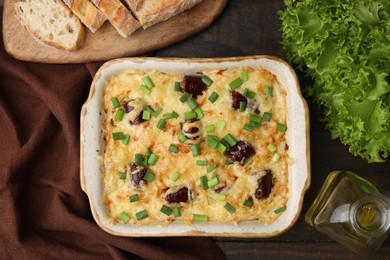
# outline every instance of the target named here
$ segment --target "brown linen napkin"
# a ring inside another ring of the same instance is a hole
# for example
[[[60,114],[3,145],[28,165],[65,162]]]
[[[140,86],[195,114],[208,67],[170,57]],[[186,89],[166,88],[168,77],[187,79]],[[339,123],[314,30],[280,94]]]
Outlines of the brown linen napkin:
[[[93,75],[101,64],[59,65],[38,64],[18,61],[6,54],[2,40],[0,46],[0,202],[1,210],[0,233],[0,259],[118,259],[135,258],[160,259],[178,258],[219,259],[225,257],[218,246],[209,238],[129,238],[112,236],[99,228],[92,217],[87,198],[79,186],[79,136],[80,110],[87,97]]]

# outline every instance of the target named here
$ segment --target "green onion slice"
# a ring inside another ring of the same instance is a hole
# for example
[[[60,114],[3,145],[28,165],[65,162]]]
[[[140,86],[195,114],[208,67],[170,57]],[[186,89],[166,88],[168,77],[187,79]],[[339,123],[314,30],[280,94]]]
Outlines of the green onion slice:
[[[134,163],[139,166],[140,166],[144,164],[144,159],[142,155],[143,154],[135,154],[134,159]]]
[[[129,143],[130,139],[130,135],[126,134],[124,134],[124,138],[122,140],[122,144],[127,145]]]
[[[182,133],[181,132],[178,136],[179,140],[183,142],[185,142],[187,139],[187,137]]]
[[[158,115],[162,112],[162,108],[160,107],[159,107],[154,111],[153,115],[154,117],[158,117]]]
[[[271,143],[267,145],[267,149],[271,152],[275,152],[277,149],[277,147],[272,143]]]
[[[286,125],[281,123],[277,123],[276,129],[281,132],[283,132],[287,130],[287,126]]]
[[[233,214],[236,210],[229,202],[227,202],[224,207],[229,213]]]
[[[151,182],[154,180],[155,176],[155,175],[149,172],[146,172],[143,179],[146,181]]]
[[[260,123],[261,122],[261,118],[258,116],[254,114],[250,114],[249,120],[251,121]]]
[[[186,102],[188,98],[189,98],[191,94],[187,92],[184,92],[180,98],[179,99],[182,103]]]
[[[210,179],[207,183],[208,188],[212,188],[219,184],[219,181],[217,177],[214,177]]]
[[[226,199],[226,194],[217,194],[216,197],[217,200],[221,201],[225,201]]]
[[[148,110],[144,110],[142,114],[142,119],[149,121],[151,117],[151,112]]]
[[[208,100],[212,103],[213,103],[218,99],[219,95],[215,92],[214,92],[209,96]]]
[[[201,153],[200,149],[199,144],[195,144],[191,145],[192,156],[193,155],[195,157],[200,155]]]
[[[180,217],[181,216],[181,212],[179,207],[177,206],[176,206],[172,209],[174,217],[177,218],[175,217]]]
[[[206,168],[207,173],[211,172],[212,171],[217,168],[217,164],[215,163],[214,163],[210,165]]]
[[[251,127],[260,128],[261,125],[260,122],[250,121],[249,126]]]
[[[201,176],[199,180],[200,180],[200,183],[203,190],[208,189],[208,181],[206,176]]]
[[[243,82],[241,79],[242,78],[236,78],[236,79],[229,83],[229,86],[231,90],[233,90],[241,86]]]
[[[199,119],[202,119],[204,116],[203,111],[199,108],[201,107],[198,107],[194,110],[197,115],[198,120]]]
[[[115,141],[124,139],[124,137],[125,137],[123,132],[113,132],[112,137],[113,135],[113,140]]]
[[[215,126],[213,125],[207,125],[205,128],[205,130],[207,133],[212,132],[215,130]]]
[[[134,202],[138,201],[139,199],[139,198],[138,194],[135,194],[131,196],[130,195],[129,199],[131,203]]]
[[[126,179],[126,173],[124,172],[120,172],[119,175],[119,179],[123,179],[122,180]]]
[[[169,151],[171,151],[171,152],[176,154],[176,152],[177,154],[179,150],[177,146],[172,144],[169,146]]]
[[[147,95],[149,95],[151,92],[151,90],[147,87],[145,85],[141,85],[140,87],[141,88],[139,89]]]
[[[272,115],[268,112],[264,112],[263,115],[262,120],[263,118],[263,121],[269,122],[271,119]]]
[[[155,165],[159,158],[156,154],[152,153],[152,155],[151,153],[148,160],[148,164],[151,165]]]
[[[196,165],[201,166],[206,166],[207,165],[207,161],[205,160],[197,160],[196,163]]]
[[[246,102],[241,101],[240,104],[239,112],[244,112],[246,108],[247,104]]]
[[[120,103],[118,99],[119,98],[113,97],[111,100],[112,103],[114,108],[119,108],[120,107]]]
[[[196,221],[204,222],[208,222],[208,216],[204,215],[197,214],[193,214],[193,220]]]
[[[277,163],[280,159],[280,155],[276,153],[277,154],[274,154],[271,160],[273,161],[271,162]]]
[[[138,221],[144,219],[148,217],[148,214],[146,210],[142,210],[144,211],[141,211],[137,213],[136,212],[136,217]]]
[[[243,129],[247,131],[248,132],[252,132],[253,131],[253,127],[249,125],[244,125]]]
[[[203,76],[202,79],[203,83],[204,83],[208,86],[210,86],[213,82],[213,80],[212,80],[208,77],[207,76]]]
[[[175,182],[179,179],[180,175],[180,173],[178,172],[176,172],[172,174],[171,179],[174,183]]]
[[[154,84],[150,77],[151,76],[146,76],[142,78],[143,83],[145,84],[148,89],[152,89],[154,86]]]
[[[167,122],[163,119],[160,119],[158,123],[157,124],[157,128],[161,130],[163,130],[166,125]]]
[[[273,86],[267,86],[266,88],[266,92],[268,96],[272,98],[273,96]]]
[[[170,216],[172,212],[172,209],[169,207],[165,205],[163,205],[160,210],[160,212],[164,213],[165,215]]]
[[[124,110],[122,109],[120,109],[116,112],[115,117],[115,121],[122,121],[124,114]]]
[[[124,223],[127,223],[130,219],[129,215],[127,215],[124,211],[122,212],[118,215],[118,216],[120,220]]]
[[[248,72],[246,71],[242,71],[241,73],[241,77],[242,81],[247,81],[248,79]]]
[[[237,144],[237,142],[234,137],[230,134],[227,134],[223,139],[227,141],[231,147],[232,146],[233,146]]]
[[[244,205],[249,208],[251,208],[252,207],[254,203],[252,197],[249,197],[248,199],[244,201],[243,205]]]
[[[189,112],[185,112],[184,114],[184,118],[185,120],[189,120],[197,118],[197,116],[196,112],[191,111]]]
[[[227,122],[223,120],[219,120],[217,123],[217,128],[221,130],[223,130],[225,127],[227,123],[225,123]]]
[[[192,98],[187,101],[187,105],[193,110],[198,107],[198,105],[195,99],[193,98]]]
[[[273,212],[276,214],[278,214],[286,210],[286,208],[285,207],[281,207],[277,209]]]
[[[219,143],[218,144],[216,148],[218,150],[222,153],[224,153],[226,150],[227,149],[225,145],[224,146],[221,142]]]
[[[180,82],[175,82],[174,85],[174,91],[178,92],[179,90],[180,92]]]

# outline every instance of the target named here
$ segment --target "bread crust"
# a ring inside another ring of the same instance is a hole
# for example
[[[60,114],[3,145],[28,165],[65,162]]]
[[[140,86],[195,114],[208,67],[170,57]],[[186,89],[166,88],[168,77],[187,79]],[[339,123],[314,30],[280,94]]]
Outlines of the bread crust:
[[[107,19],[104,14],[102,14],[100,10],[95,7],[89,0],[63,0],[64,2],[73,12],[83,23],[91,32],[95,33],[104,23]]]
[[[91,0],[107,18],[121,36],[125,38],[129,37],[133,33],[141,27],[140,23],[136,20],[128,9],[118,0]]]
[[[186,10],[191,8],[203,0],[125,0],[131,10],[136,17],[140,22],[143,28],[145,29],[157,23],[161,22],[181,13]]]

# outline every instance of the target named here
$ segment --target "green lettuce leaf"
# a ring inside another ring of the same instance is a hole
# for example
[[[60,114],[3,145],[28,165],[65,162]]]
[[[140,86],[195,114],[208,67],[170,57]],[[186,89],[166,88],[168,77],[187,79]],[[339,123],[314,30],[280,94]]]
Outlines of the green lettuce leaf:
[[[390,150],[390,0],[374,0],[370,1],[362,0],[285,0],[286,8],[278,13],[282,22],[282,45],[288,60],[314,79],[313,85],[308,88],[305,93],[314,98],[324,111],[324,119],[326,126],[331,132],[333,138],[339,138],[343,144],[348,145],[350,152],[371,162],[382,162],[388,157]]]

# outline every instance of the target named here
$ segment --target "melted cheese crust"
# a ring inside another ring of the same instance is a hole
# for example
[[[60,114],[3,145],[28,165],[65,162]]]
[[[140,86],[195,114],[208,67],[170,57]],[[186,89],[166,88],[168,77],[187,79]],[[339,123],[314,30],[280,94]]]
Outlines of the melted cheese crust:
[[[276,76],[270,72],[261,68],[244,67],[233,70],[219,70],[202,72],[214,82],[196,100],[204,115],[201,121],[202,128],[200,132],[202,140],[200,144],[201,155],[194,157],[189,146],[181,142],[178,138],[184,118],[183,114],[191,110],[187,104],[179,101],[182,92],[173,91],[175,82],[180,82],[184,75],[180,73],[164,73],[157,71],[146,72],[135,70],[127,71],[111,77],[106,84],[103,93],[103,110],[104,120],[102,130],[105,146],[102,163],[104,190],[103,198],[110,221],[116,222],[121,221],[119,215],[124,211],[130,218],[129,223],[142,225],[146,224],[179,221],[189,224],[193,222],[193,214],[207,215],[209,222],[237,222],[256,219],[263,224],[270,224],[282,214],[275,214],[275,210],[285,206],[289,197],[288,174],[288,145],[286,139],[286,132],[281,132],[276,129],[277,122],[286,124],[287,110],[285,89],[277,80]],[[260,128],[254,128],[251,133],[243,129],[244,125],[249,124],[249,116],[252,112],[247,108],[245,112],[232,109],[232,98],[229,83],[241,76],[242,71],[248,71],[248,78],[236,91],[241,93],[246,88],[256,93],[251,102],[255,101],[261,116],[268,111],[272,116],[270,122],[262,121]],[[237,140],[246,140],[257,152],[244,165],[237,163],[226,165],[227,157],[222,153],[208,146],[205,135],[215,135],[220,140],[229,133]],[[130,125],[125,115],[121,122],[115,121],[116,110],[111,101],[114,96],[120,101],[139,98],[154,109],[160,106],[163,110],[157,118],[152,116],[150,120],[136,125]],[[154,180],[137,187],[132,183],[129,169],[137,153],[145,155],[148,148],[159,157],[157,164],[148,166],[148,171],[155,175]],[[184,186],[193,191],[193,198],[189,201],[176,204],[168,204],[164,197],[164,192],[167,188],[176,189]],[[257,180],[264,174],[264,170],[272,170],[273,188],[268,198],[259,200],[254,197],[254,193],[258,186]],[[218,176],[219,184],[214,188],[202,190],[199,178],[205,174],[209,180],[215,172]],[[163,115],[174,111],[180,116],[176,119],[168,119],[164,131],[155,127]],[[159,211],[163,205],[180,207],[181,217],[168,216]],[[141,91],[142,78],[149,75],[155,86],[148,95]],[[118,140],[114,141],[112,135],[115,131],[130,135],[130,140],[127,145]],[[206,160],[208,165],[216,163],[218,167],[208,174],[206,170],[207,166],[196,166],[196,160]],[[220,193],[226,194],[226,201],[217,201],[215,189],[225,185]],[[135,218],[135,214],[146,209],[148,217],[139,221]],[[243,202],[252,195],[254,204],[251,208],[246,207]],[[220,96],[213,104],[207,99],[214,91]],[[232,214],[224,208],[227,201],[237,210]],[[172,143],[180,149],[176,155],[168,150]],[[212,123],[216,129],[208,134],[204,128]],[[175,183],[171,179],[171,175],[177,171],[181,175]],[[217,128],[218,120],[223,120],[227,123],[224,129]],[[138,193],[139,201],[130,203],[129,197]],[[266,148],[272,142],[278,149],[273,153]],[[273,94],[271,98],[266,92],[266,86],[273,86]],[[276,163],[271,160],[276,152],[281,157]],[[118,178],[121,172],[127,173],[125,179]]]

